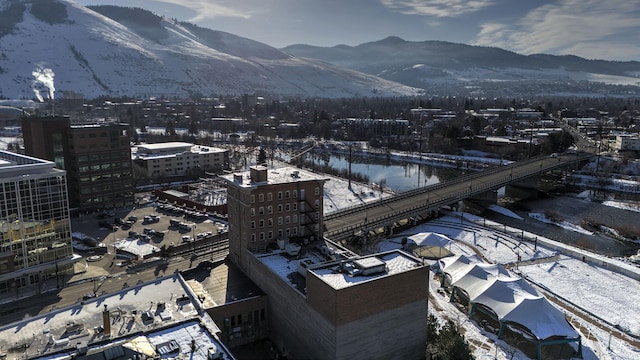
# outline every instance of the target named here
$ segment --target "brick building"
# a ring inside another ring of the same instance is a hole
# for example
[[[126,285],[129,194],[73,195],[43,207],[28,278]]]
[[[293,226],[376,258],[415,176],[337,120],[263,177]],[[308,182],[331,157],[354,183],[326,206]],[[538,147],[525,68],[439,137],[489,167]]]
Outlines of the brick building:
[[[57,168],[67,171],[69,205],[74,212],[93,212],[116,208],[134,206],[134,194],[130,142],[127,133],[127,125],[118,123],[100,124],[85,124],[79,125],[71,124],[69,117],[54,116],[50,117],[22,117],[22,127],[26,154],[55,162]]]

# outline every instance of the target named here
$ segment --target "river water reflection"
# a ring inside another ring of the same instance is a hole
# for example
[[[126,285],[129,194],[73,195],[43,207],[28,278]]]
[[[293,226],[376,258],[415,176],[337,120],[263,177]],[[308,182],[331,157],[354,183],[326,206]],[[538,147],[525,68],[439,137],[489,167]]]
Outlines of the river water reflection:
[[[353,159],[351,166],[352,173],[359,173],[368,176],[370,183],[384,184],[395,192],[402,192],[446,181],[462,174],[460,170],[451,168],[437,167],[429,165],[390,160],[388,161],[382,158],[366,157],[358,157]],[[349,166],[348,158],[341,156],[331,155],[328,159],[326,158],[321,162],[339,170],[347,170]]]

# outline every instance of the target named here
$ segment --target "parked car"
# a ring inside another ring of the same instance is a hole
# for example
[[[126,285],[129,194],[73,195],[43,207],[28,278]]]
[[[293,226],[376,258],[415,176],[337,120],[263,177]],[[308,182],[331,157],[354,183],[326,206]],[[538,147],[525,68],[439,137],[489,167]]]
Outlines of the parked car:
[[[137,222],[138,218],[135,216],[129,216],[127,219],[127,221],[134,222],[134,223]]]
[[[159,222],[160,218],[158,216],[154,215],[148,215],[143,218],[143,222],[144,224],[151,223],[155,223]]]
[[[192,237],[188,235],[184,235],[183,237],[182,235],[182,241],[185,242],[191,242],[193,241]]]

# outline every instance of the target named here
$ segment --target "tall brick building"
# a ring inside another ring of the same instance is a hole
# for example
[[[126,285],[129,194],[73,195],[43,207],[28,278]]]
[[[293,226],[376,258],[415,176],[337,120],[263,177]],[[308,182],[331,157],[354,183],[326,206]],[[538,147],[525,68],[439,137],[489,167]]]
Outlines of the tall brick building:
[[[322,238],[323,234],[322,212],[323,208],[323,185],[327,178],[305,172],[303,177],[300,171],[293,168],[270,170],[263,166],[253,166],[248,173],[238,173],[224,177],[227,181],[227,198],[229,221],[230,253],[232,259],[242,267],[245,252],[258,253],[265,253],[269,244],[275,245],[279,239],[297,242],[307,242]]]
[[[116,123],[75,125],[70,123],[70,118],[61,116],[22,118],[22,127],[26,154],[55,162],[57,168],[67,170],[67,177],[70,207],[77,212],[93,212],[116,208],[134,206],[134,193],[130,142],[127,133],[127,125]]]

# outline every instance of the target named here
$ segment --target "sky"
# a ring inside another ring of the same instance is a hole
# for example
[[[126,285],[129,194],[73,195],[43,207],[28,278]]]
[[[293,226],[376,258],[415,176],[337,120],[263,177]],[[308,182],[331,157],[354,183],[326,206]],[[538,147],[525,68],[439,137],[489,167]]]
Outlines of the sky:
[[[640,0],[401,0],[129,0],[126,6],[143,8],[167,17],[190,22],[206,28],[228,32],[279,48],[294,44],[305,44],[318,46],[353,45],[379,40],[391,36],[397,36],[409,41],[439,40],[474,45],[498,47],[522,54],[544,53],[558,55],[575,55],[589,59],[620,60],[640,60]],[[82,5],[123,5],[119,0],[75,0]]]

